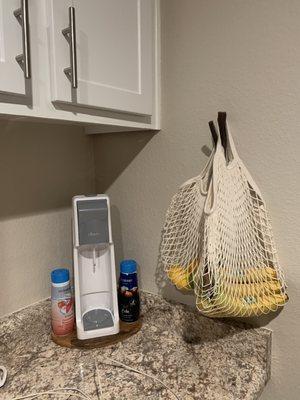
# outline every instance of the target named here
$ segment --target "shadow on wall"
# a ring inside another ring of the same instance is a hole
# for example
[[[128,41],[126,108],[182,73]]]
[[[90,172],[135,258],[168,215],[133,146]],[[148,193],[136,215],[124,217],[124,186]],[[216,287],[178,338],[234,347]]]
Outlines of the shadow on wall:
[[[138,131],[136,132],[127,132],[103,134],[95,136],[94,144],[96,180],[96,189],[98,193],[100,192],[104,193],[126,168],[136,156],[146,145],[157,132],[155,131]]]
[[[118,277],[120,272],[119,267],[119,262],[125,258],[123,238],[122,236],[122,232],[120,212],[118,208],[114,205],[111,205],[111,216],[113,231],[113,238],[115,246],[114,249],[115,249],[116,271]]]
[[[97,193],[105,193],[107,190],[132,161],[142,150],[157,132],[155,131],[138,131],[134,132],[111,133],[98,135],[93,136],[94,140],[94,153],[95,165],[96,187]],[[122,233],[123,230],[121,222],[120,210],[113,204],[111,204],[111,215],[113,230],[113,234],[115,246],[115,256],[117,261],[121,260],[125,257]],[[118,262],[115,264],[118,266]]]
[[[90,137],[85,135],[81,127],[65,126],[54,124],[21,122],[0,120],[0,179],[1,185],[0,208],[0,219],[5,219],[17,215],[31,214],[53,209],[71,207],[71,199],[75,194],[89,193],[94,190],[94,170],[92,146],[92,141]]]

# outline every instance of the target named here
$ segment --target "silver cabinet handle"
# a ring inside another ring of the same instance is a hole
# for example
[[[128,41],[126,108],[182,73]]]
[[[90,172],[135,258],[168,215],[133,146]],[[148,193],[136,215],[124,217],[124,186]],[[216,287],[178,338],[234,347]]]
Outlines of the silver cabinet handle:
[[[20,66],[24,73],[24,77],[27,79],[31,78],[31,73],[30,50],[29,26],[28,0],[21,0],[21,7],[14,11],[14,15],[20,24],[22,28],[22,43],[23,53],[14,57]]]
[[[70,49],[70,67],[65,68],[64,71],[65,74],[70,81],[73,89],[77,89],[78,85],[77,76],[77,66],[76,43],[76,38],[75,15],[75,7],[69,7],[69,27],[62,30],[62,33],[68,42]]]

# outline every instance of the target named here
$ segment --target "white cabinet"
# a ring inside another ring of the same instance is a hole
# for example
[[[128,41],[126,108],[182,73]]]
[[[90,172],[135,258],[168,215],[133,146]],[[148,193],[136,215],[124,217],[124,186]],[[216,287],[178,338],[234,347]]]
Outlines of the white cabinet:
[[[29,34],[27,38],[28,31],[23,31],[21,24],[16,17],[21,18],[27,10],[27,1],[15,0],[0,0],[0,101],[12,95],[26,95],[26,79],[23,71],[19,63],[17,62],[16,57],[19,56],[20,63],[24,55],[24,44],[28,45],[28,50],[26,62],[28,62],[27,78],[29,78],[30,73]],[[19,8],[19,16],[14,14]],[[24,42],[28,39],[27,43]],[[25,11],[23,8],[25,5]]]
[[[64,0],[51,0],[51,10],[49,24],[50,28],[53,59],[52,90],[53,100],[72,103],[94,108],[102,108],[132,113],[152,115],[153,98],[154,32],[154,8],[155,2],[151,0],[73,0],[73,14],[69,16],[70,1]],[[71,65],[72,55],[75,59],[74,50],[76,54],[76,59],[72,69],[77,68],[77,89],[73,88],[63,71],[66,67]],[[63,29],[74,24],[75,35],[74,42],[71,37],[68,42],[62,33]],[[74,43],[73,51],[69,51]]]
[[[95,133],[160,128],[159,97],[159,0],[0,0],[0,117],[52,120],[83,124],[89,133]],[[14,11],[20,8],[24,11],[26,4],[28,8],[27,27],[15,17]],[[16,60],[17,55],[22,55],[23,61],[27,60],[31,76],[26,78],[23,70]]]

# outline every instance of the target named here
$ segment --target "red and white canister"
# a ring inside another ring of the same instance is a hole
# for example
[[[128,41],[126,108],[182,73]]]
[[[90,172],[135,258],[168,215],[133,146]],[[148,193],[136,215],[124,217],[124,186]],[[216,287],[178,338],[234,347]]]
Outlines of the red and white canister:
[[[73,331],[74,327],[74,304],[70,286],[69,270],[60,268],[52,271],[51,274],[51,302],[52,330],[55,335],[65,335],[69,334]]]

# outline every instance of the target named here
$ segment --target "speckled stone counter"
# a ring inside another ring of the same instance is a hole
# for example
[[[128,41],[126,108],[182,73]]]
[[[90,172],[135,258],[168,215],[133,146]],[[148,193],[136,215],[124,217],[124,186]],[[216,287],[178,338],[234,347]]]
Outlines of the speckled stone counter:
[[[97,399],[97,391],[95,383],[95,359],[98,365],[103,394],[101,400],[132,399],[142,400],[147,399],[174,399],[174,396],[159,384],[150,379],[107,363],[101,363],[104,357],[111,357],[135,368],[156,376],[173,389],[181,400],[199,399],[204,400],[250,400],[258,398],[269,377],[271,333],[264,329],[248,329],[242,325],[205,318],[190,307],[168,302],[157,296],[143,293],[143,327],[140,332],[126,341],[103,349],[86,350],[68,349],[57,346],[50,339],[50,301],[43,301],[0,320],[0,365],[6,365],[8,372],[8,378],[4,387],[0,389],[0,400],[10,400],[19,395],[61,387],[76,387],[82,390],[93,399]],[[52,399],[59,398],[51,395]]]

